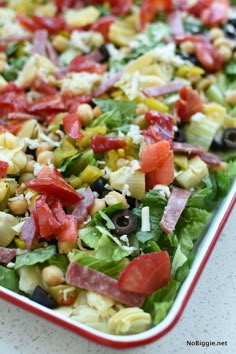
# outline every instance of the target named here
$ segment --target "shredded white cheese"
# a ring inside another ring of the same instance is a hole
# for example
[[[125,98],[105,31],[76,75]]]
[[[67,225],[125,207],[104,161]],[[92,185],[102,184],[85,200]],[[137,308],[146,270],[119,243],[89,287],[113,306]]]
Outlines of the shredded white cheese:
[[[150,208],[147,206],[146,206],[142,208],[141,213],[141,231],[146,232],[151,231],[150,218]]]

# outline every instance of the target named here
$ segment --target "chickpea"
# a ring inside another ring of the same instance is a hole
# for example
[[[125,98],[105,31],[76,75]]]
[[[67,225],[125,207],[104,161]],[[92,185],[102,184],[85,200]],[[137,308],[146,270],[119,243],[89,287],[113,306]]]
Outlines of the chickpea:
[[[105,202],[106,202],[108,206],[110,206],[114,205],[118,203],[122,203],[124,208],[127,209],[129,207],[125,197],[122,194],[115,191],[110,191],[105,197]]]
[[[145,104],[141,103],[138,103],[136,107],[136,114],[137,116],[144,115],[145,115],[145,114],[148,110],[148,108]]]
[[[35,178],[34,174],[30,172],[25,172],[27,173],[23,173],[20,177],[19,180],[19,184],[25,183]]]
[[[60,242],[59,240],[58,245],[58,249],[60,254],[67,254],[73,250],[73,249],[77,248],[77,244],[76,242],[62,241]]]
[[[93,111],[94,117],[95,118],[99,117],[103,112],[102,111],[99,106],[95,106],[97,107],[94,107]]]
[[[98,210],[101,210],[105,208],[106,207],[106,203],[104,198],[100,199],[99,198],[95,198],[94,203],[91,209],[90,210],[90,215],[94,215]]]
[[[22,215],[26,213],[28,209],[28,204],[24,196],[22,195],[20,195],[20,196],[12,198],[12,199],[8,201],[8,206],[11,211],[14,215]]]
[[[29,160],[29,158],[23,170],[23,172],[33,172],[34,170],[35,161],[33,160]]]
[[[62,52],[67,49],[68,45],[68,39],[61,35],[58,35],[54,37],[52,43],[53,47],[59,52]]]
[[[51,163],[54,163],[55,157],[53,152],[51,151],[42,151],[42,152],[38,154],[37,158],[37,162],[41,164],[47,165]]]
[[[94,117],[94,113],[93,110],[89,104],[83,103],[85,104],[80,104],[77,110],[77,114],[82,125],[87,125],[91,123]]]
[[[62,284],[64,281],[64,275],[61,269],[58,267],[54,265],[52,265],[45,267],[42,271],[42,277],[44,282],[49,286],[56,286]]]
[[[44,142],[40,143],[40,144],[36,150],[36,156],[37,156],[42,152],[46,151],[50,151],[52,150],[52,146],[48,143],[47,142]]]
[[[190,55],[194,53],[194,43],[191,41],[184,41],[184,42],[180,44],[181,53],[182,52],[186,54],[190,54]]]

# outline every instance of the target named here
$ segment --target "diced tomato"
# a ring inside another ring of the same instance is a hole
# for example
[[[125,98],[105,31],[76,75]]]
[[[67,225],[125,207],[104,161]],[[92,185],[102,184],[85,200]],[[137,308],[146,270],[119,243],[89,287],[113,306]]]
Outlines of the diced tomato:
[[[51,110],[64,110],[65,108],[63,100],[61,95],[59,94],[52,94],[54,95],[49,95],[41,97],[37,99],[32,103],[29,105],[28,110],[31,113],[44,111]]]
[[[153,20],[155,16],[158,12],[169,12],[173,9],[173,5],[172,0],[144,0],[141,7],[140,16],[140,26],[142,30],[144,30],[147,24]]]
[[[145,115],[145,120],[149,122],[154,122],[145,130],[144,130],[143,134],[147,143],[151,144],[162,140],[167,140],[172,146],[174,136],[174,132],[173,128],[174,124],[174,119],[169,115],[158,112],[153,110],[149,110]]]
[[[203,104],[201,99],[197,91],[194,90],[190,87],[183,87],[179,92],[180,99],[176,100],[175,107],[177,115],[183,122],[188,122],[193,114],[198,113],[196,112],[201,112],[203,108]]]
[[[49,83],[41,79],[41,80],[36,81],[33,85],[33,89],[34,88],[41,93],[48,95],[53,95],[57,93],[57,92],[56,88]]]
[[[103,36],[105,40],[108,40],[109,29],[112,23],[114,23],[115,19],[115,17],[111,16],[106,16],[102,17],[96,21],[91,25],[90,30],[98,32],[100,32]]]
[[[133,2],[133,0],[108,0],[109,3],[111,8],[112,14],[117,15],[123,15],[127,14],[130,10]]]
[[[141,162],[140,160],[141,165],[140,168],[142,172],[147,173],[153,171],[162,165],[168,156],[170,151],[170,146],[169,142],[165,140],[162,140],[158,142],[153,144],[149,144],[144,146],[141,151]]]
[[[82,138],[83,134],[81,132],[81,126],[80,124],[78,115],[75,113],[68,113],[70,114],[66,114],[63,118],[63,126],[66,133],[73,139],[78,139]]]
[[[4,161],[0,161],[0,178],[4,177],[7,172],[7,171],[9,164],[8,162]]]
[[[211,27],[217,26],[221,24],[225,21],[226,21],[228,17],[229,5],[229,1],[225,0],[219,0],[217,1],[213,1],[211,5],[207,8],[202,11],[201,15],[201,19],[204,24]]]
[[[147,190],[151,189],[157,184],[168,185],[174,181],[174,156],[173,151],[170,151],[168,156],[163,163],[163,164],[151,172],[146,174],[146,188]]]
[[[120,274],[118,280],[118,287],[122,290],[147,295],[151,295],[155,291],[165,286],[169,282],[170,278],[170,273],[171,265],[169,255],[165,250],[161,252],[156,252],[144,254],[137,257],[128,264]]]
[[[32,17],[31,17],[34,24],[36,24],[37,27],[41,29],[45,29],[50,33],[54,34],[59,32],[65,29],[66,27],[66,22],[64,19],[64,18],[57,16],[53,17],[45,16],[32,15]]]
[[[20,13],[16,15],[16,19],[19,21],[22,26],[31,31],[35,31],[40,29],[40,28],[37,24],[33,22],[31,18],[28,18],[25,14],[21,13]]]
[[[74,58],[73,58],[69,66],[69,70],[72,72],[87,72],[92,73],[103,74],[106,70],[106,66],[102,64],[97,63],[93,60],[89,58],[85,55],[78,55]]]
[[[116,150],[120,148],[122,148],[126,146],[126,142],[125,140],[114,137],[105,136],[101,135],[97,135],[93,137],[92,136],[91,145],[92,149],[94,152],[95,153],[105,152],[111,150]]]
[[[82,196],[78,193],[67,183],[56,169],[52,169],[48,166],[44,166],[36,178],[26,183],[27,187],[39,193],[40,193],[58,198],[61,202],[63,206],[70,206],[77,203],[78,201],[82,199]]]
[[[60,224],[55,217],[52,211],[46,202],[46,196],[41,196],[36,200],[35,213],[33,214],[34,218],[37,218],[36,223],[38,227],[40,236],[47,239],[49,238],[50,240],[50,236],[54,235],[57,230],[59,229],[60,225]]]
[[[0,52],[5,52],[6,50],[6,45],[4,43],[0,43]]]
[[[197,42],[194,47],[197,58],[204,68],[206,68],[208,71],[213,73],[218,71],[221,70],[223,63],[223,59],[222,55],[218,52],[212,44],[207,42]]]
[[[62,222],[60,227],[56,234],[56,239],[61,242],[76,242],[78,237],[78,233],[77,222],[76,217],[73,215],[66,215],[66,218],[64,218],[63,222]]]
[[[203,11],[209,7],[215,1],[211,0],[198,0],[190,7],[186,7],[186,10],[191,14],[197,17],[200,17]]]

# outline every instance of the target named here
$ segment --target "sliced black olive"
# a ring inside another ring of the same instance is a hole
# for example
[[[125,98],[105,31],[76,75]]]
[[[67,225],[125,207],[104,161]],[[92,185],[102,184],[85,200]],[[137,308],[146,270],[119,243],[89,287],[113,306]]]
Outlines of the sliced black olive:
[[[184,133],[181,128],[177,128],[179,129],[175,131],[174,134],[174,141],[181,142],[185,142],[186,140],[185,134]]]
[[[189,55],[182,53],[180,54],[182,59],[184,60],[188,60],[189,61],[193,64],[197,66],[201,66],[201,65],[196,56],[194,55],[189,56]]]
[[[236,36],[236,26],[233,25],[233,24],[229,22],[225,24],[223,28],[224,32],[225,33],[227,37],[231,38],[235,38]],[[235,24],[236,25],[236,22]]]
[[[223,131],[222,140],[223,146],[226,148],[232,149],[236,149],[236,128],[228,128]]]
[[[53,308],[57,307],[57,303],[54,300],[44,289],[39,286],[37,286],[34,290],[32,296],[31,295],[31,300],[48,308],[54,309]]]
[[[90,187],[92,191],[97,192],[99,196],[103,196],[104,188],[106,184],[107,183],[105,179],[101,177],[100,177],[93,183],[92,183]]]
[[[104,44],[99,47],[99,51],[102,55],[103,59],[102,57],[102,62],[109,60],[110,56],[110,54],[107,48],[106,44]]]
[[[115,227],[114,232],[117,236],[127,235],[134,231],[136,229],[138,221],[137,222],[137,217],[133,214],[131,210],[123,210],[113,213],[110,217]]]
[[[232,25],[236,28],[236,17],[228,19],[228,23]]]
[[[138,201],[134,198],[129,196],[126,196],[126,200],[129,206],[129,209],[132,209],[136,207],[136,202]]]
[[[219,130],[221,131],[218,131],[215,135],[210,147],[213,150],[223,150],[221,149],[225,146],[223,146],[223,141],[222,139],[223,135],[223,131]]]

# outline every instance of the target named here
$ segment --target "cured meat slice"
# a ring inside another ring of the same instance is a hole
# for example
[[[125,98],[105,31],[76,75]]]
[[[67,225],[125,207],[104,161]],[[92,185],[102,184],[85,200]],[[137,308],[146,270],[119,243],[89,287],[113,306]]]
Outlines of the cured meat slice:
[[[67,270],[66,276],[65,278],[67,283],[78,287],[96,292],[110,297],[114,299],[119,302],[132,307],[141,307],[145,299],[144,295],[139,294],[127,291],[119,290],[117,280],[110,277],[104,274],[86,266],[81,265],[76,262],[71,262]]]
[[[11,249],[3,247],[0,247],[0,263],[4,264],[8,264],[16,255],[16,251],[15,249]]]
[[[164,213],[160,222],[160,226],[162,230],[169,234],[174,231],[176,225],[186,205],[188,200],[190,197],[192,193],[190,191],[179,188],[173,187],[171,193],[171,194],[166,207],[165,208]]]
[[[166,84],[150,87],[143,89],[142,91],[144,95],[149,96],[156,97],[168,94],[174,92],[178,91],[183,87],[183,83],[179,81],[174,81]]]

